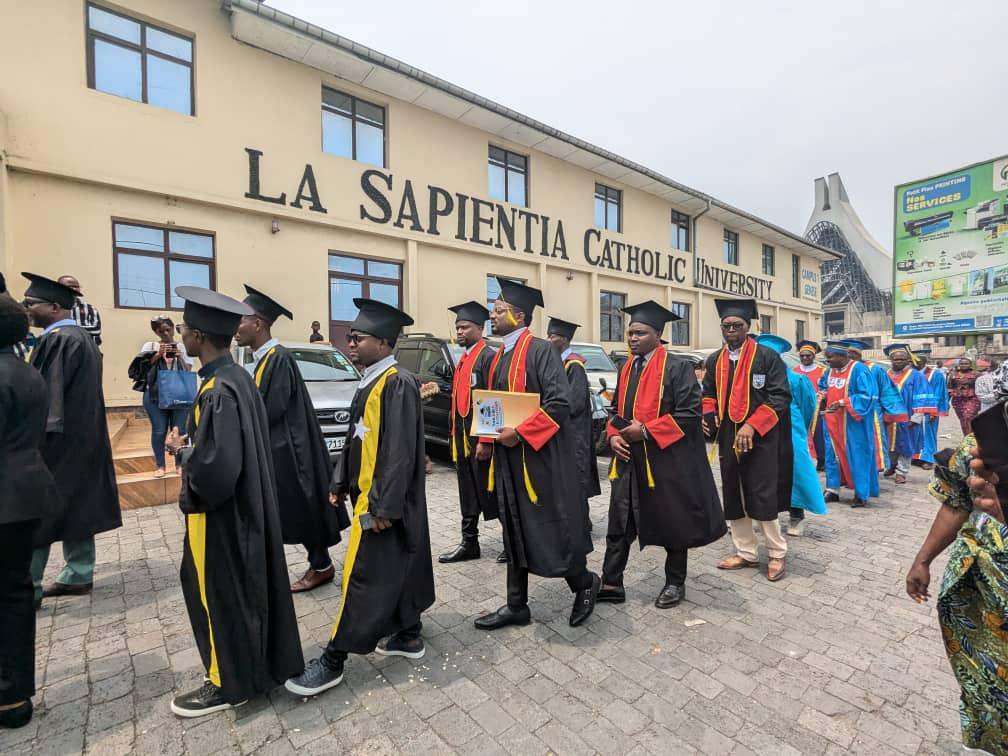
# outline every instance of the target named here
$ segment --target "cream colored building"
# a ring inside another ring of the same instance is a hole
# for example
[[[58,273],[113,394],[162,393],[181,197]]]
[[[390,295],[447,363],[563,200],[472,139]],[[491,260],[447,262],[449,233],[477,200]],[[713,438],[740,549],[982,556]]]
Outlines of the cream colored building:
[[[150,335],[149,317],[172,308],[171,289],[183,283],[205,283],[238,298],[246,281],[292,308],[297,320],[277,323],[279,338],[305,340],[315,319],[339,341],[353,312],[349,297],[361,293],[396,301],[416,318],[416,330],[450,335],[449,304],[494,296],[487,276],[508,275],[544,289],[546,312],[584,324],[577,337],[620,349],[625,324],[612,306],[654,298],[687,316],[668,338],[686,350],[721,343],[713,299],[726,291],[758,297],[765,327],[790,338],[822,333],[818,267],[834,253],[741,210],[386,56],[250,0],[123,0],[117,3],[56,0],[44,3],[4,3],[0,20],[0,264],[17,295],[22,270],[79,277],[87,300],[103,312],[106,397],[110,405],[139,404],[125,373],[130,358]],[[542,335],[546,317],[538,317],[533,328]]]

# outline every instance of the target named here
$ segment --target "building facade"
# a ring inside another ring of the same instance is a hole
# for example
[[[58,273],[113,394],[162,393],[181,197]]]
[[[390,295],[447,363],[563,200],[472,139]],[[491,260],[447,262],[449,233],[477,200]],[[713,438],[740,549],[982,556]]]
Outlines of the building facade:
[[[181,307],[172,289],[183,284],[207,285],[239,298],[247,281],[292,308],[297,321],[276,324],[280,339],[305,340],[315,319],[339,346],[355,313],[351,297],[369,296],[397,304],[414,316],[417,330],[450,336],[452,320],[445,307],[468,299],[493,300],[495,275],[521,279],[544,290],[545,313],[584,324],[577,338],[622,348],[626,323],[617,308],[653,297],[684,317],[665,337],[682,349],[712,347],[721,342],[713,299],[726,294],[758,298],[762,327],[793,339],[822,333],[818,266],[836,254],[771,223],[405,64],[250,0],[124,0],[114,3],[80,1],[46,6],[22,2],[5,8],[0,37],[0,67],[15,74],[0,79],[0,263],[16,293],[20,270],[75,275],[104,318],[105,394],[110,405],[138,404],[125,371],[135,351],[150,337],[149,319]],[[546,317],[538,317],[532,328],[542,335]]]

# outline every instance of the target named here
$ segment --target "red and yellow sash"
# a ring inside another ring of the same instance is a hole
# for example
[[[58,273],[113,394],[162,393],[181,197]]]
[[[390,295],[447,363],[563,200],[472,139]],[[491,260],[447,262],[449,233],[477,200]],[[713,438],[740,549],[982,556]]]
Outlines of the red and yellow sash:
[[[779,419],[776,412],[767,404],[758,405],[750,414],[751,404],[751,378],[753,362],[758,352],[758,347],[755,340],[749,336],[742,346],[731,384],[731,395],[726,403],[731,360],[727,345],[722,348],[715,365],[716,401],[708,398],[703,400],[703,413],[717,412],[719,420],[719,428],[724,422],[725,414],[736,425],[746,422],[762,435],[766,434],[777,424]]]
[[[467,418],[471,410],[471,384],[472,372],[478,357],[487,345],[485,339],[481,339],[468,354],[463,354],[456,369],[454,377],[451,403],[452,409],[451,425],[452,435],[452,460],[457,463],[458,459],[456,436],[456,415]],[[467,433],[463,433],[463,451],[464,457],[468,458],[470,451]]]

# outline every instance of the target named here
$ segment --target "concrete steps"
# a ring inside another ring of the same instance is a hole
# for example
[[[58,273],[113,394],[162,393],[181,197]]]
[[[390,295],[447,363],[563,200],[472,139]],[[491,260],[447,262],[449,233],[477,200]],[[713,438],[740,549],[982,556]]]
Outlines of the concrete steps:
[[[131,416],[110,415],[108,422],[121,509],[134,509],[177,502],[181,483],[181,478],[170,455],[166,460],[166,475],[157,479],[154,474],[156,464],[150,444],[151,425],[148,419]]]

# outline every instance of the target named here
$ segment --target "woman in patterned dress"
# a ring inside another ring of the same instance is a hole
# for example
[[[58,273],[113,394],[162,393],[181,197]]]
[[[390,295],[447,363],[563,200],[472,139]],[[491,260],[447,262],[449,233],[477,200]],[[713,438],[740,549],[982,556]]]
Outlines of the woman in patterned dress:
[[[975,390],[975,385],[978,375],[973,368],[973,361],[966,357],[962,357],[959,361],[955,371],[951,372],[947,381],[951,403],[960,422],[962,432],[965,437],[971,432],[971,420],[980,412],[980,402]]]
[[[955,451],[939,454],[929,492],[943,504],[907,576],[907,592],[918,604],[929,599],[930,565],[933,559],[951,545],[949,557],[937,603],[939,624],[949,661],[961,689],[960,712],[963,744],[968,748],[981,749],[991,754],[1008,754],[1008,526],[1005,521],[1008,499],[999,499],[990,474],[977,457],[976,438],[969,434]],[[1008,396],[1008,364],[998,370],[998,392],[1002,403]]]

